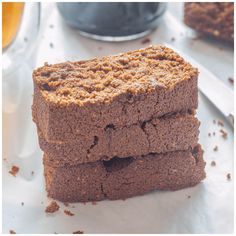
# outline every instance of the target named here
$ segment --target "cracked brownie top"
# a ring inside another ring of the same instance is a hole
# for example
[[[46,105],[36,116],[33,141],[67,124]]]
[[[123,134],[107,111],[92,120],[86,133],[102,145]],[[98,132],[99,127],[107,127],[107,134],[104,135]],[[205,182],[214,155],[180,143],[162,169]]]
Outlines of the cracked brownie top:
[[[33,73],[33,77],[34,81],[39,87],[42,95],[46,101],[59,105],[66,105],[74,103],[80,105],[87,103],[102,103],[110,102],[116,97],[122,94],[127,93],[132,95],[142,93],[151,92],[158,88],[171,89],[180,82],[197,76],[197,69],[194,68],[175,52],[167,47],[161,46],[150,46],[150,47],[112,56],[108,56],[85,61],[60,63],[61,64],[50,65],[46,63],[43,67],[36,69]]]

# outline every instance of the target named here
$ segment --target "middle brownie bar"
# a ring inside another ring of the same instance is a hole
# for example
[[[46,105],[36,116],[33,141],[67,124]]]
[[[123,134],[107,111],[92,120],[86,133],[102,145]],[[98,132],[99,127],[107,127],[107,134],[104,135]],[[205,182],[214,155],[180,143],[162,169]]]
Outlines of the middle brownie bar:
[[[149,153],[162,153],[180,150],[186,150],[189,148],[193,148],[198,143],[199,125],[199,121],[194,116],[190,110],[189,112],[166,115],[160,118],[154,118],[148,121],[119,129],[112,127],[94,133],[94,137],[84,135],[79,139],[68,142],[49,142],[45,140],[41,132],[38,130],[40,146],[47,155],[51,166],[56,166],[73,165],[102,160],[109,160],[116,156],[123,157],[139,155],[146,155]]]

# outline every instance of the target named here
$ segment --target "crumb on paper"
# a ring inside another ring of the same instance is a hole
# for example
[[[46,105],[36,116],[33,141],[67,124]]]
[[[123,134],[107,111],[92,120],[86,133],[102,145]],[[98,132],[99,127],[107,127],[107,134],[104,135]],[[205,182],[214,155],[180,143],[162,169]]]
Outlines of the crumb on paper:
[[[21,206],[24,206],[24,202],[21,202]]]
[[[220,131],[222,135],[223,138],[226,139],[227,139],[228,134],[227,133],[227,132],[222,129]]]
[[[64,213],[69,216],[74,216],[74,212],[73,214],[72,212],[68,210],[64,210]]]
[[[151,42],[150,38],[144,38],[141,42],[142,44],[146,44]]]
[[[218,123],[218,125],[224,127],[224,126],[223,122],[219,120]]]
[[[213,120],[213,124],[216,124],[216,120]]]
[[[211,137],[211,133],[208,133],[208,136]]]
[[[176,40],[175,37],[171,37],[171,42],[174,42]]]
[[[215,136],[215,132],[213,132],[213,136]]]
[[[233,86],[234,83],[234,79],[231,77],[229,77],[228,80]]]
[[[52,47],[53,49],[54,45],[51,41],[49,45],[51,49]]]
[[[97,205],[97,202],[93,201],[92,200],[92,205]]]
[[[54,25],[52,24],[49,25],[50,28],[54,28]]]
[[[31,171],[31,175],[34,175],[34,171]]]
[[[73,234],[84,234],[84,232],[80,230],[76,231],[74,231]]]
[[[19,167],[18,167],[14,165],[13,165],[10,171],[8,172],[11,174],[15,177],[16,177],[16,175],[19,171]]]
[[[188,198],[191,198],[190,194],[189,196],[188,194]]]
[[[215,161],[211,161],[211,166],[216,166],[216,162]]]
[[[218,146],[216,145],[213,150],[214,151],[218,151]]]
[[[227,175],[227,180],[231,180],[231,174],[229,172]]]
[[[11,234],[15,234],[17,233],[13,230],[9,230],[9,233]]]
[[[24,37],[24,42],[28,42],[28,38],[26,37]]]
[[[59,210],[60,207],[59,206],[55,201],[53,201],[46,207],[45,212],[48,213],[53,213]]]

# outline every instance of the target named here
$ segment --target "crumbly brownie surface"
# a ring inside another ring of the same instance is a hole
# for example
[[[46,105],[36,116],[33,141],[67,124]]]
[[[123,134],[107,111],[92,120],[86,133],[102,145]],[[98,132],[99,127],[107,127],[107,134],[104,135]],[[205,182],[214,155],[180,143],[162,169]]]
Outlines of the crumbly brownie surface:
[[[81,136],[80,139],[68,142],[47,142],[38,130],[39,142],[42,149],[47,155],[49,160],[53,166],[62,166],[66,164],[72,165],[103,160],[108,160],[115,156],[124,157],[130,156],[145,155],[149,153],[163,153],[171,151],[184,150],[195,147],[198,142],[199,126],[199,121],[195,118],[193,114],[185,113],[181,113],[177,114],[174,114],[160,118],[154,118],[151,120],[144,123],[134,125],[120,129],[114,129],[114,127],[110,127],[93,134],[95,136]]]
[[[184,20],[187,25],[195,29],[200,32],[228,42],[233,44],[234,40],[234,2],[221,2],[203,3],[195,2],[193,3],[185,3],[185,13]]]
[[[105,129],[111,126],[117,128],[121,128],[149,120],[154,116],[159,117],[167,113],[174,112],[185,111],[189,109],[196,109],[198,104],[197,83],[198,71],[186,62],[177,54],[170,49],[160,46],[152,46],[147,48],[114,56],[104,57],[100,59],[78,62],[70,62],[53,65],[46,65],[34,71],[33,75],[34,83],[33,119],[37,124],[47,141],[66,141],[70,139],[75,139],[85,134],[92,135],[96,129]]]
[[[132,196],[141,195],[154,189],[165,190],[175,190],[195,185],[205,178],[205,174],[204,170],[205,164],[202,157],[202,151],[199,144],[192,150],[171,152],[163,154],[151,154],[144,156],[121,158],[115,157],[108,161],[101,161],[74,166],[54,167],[50,166],[47,161],[48,157],[44,155],[44,161],[47,196],[66,202],[89,201],[95,201],[102,200],[107,198],[112,200],[119,199],[125,199]]]

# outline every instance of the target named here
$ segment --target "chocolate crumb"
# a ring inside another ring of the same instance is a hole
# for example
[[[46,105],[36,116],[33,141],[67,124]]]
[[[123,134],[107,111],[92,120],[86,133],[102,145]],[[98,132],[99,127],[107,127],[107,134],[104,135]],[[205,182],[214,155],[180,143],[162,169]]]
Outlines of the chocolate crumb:
[[[93,201],[92,200],[92,205],[97,205],[97,202]]]
[[[79,230],[78,231],[74,231],[73,234],[84,234],[84,232]]]
[[[48,45],[52,48],[54,47],[54,44],[52,42]]]
[[[59,210],[60,207],[59,206],[55,201],[53,201],[46,207],[45,212],[48,213],[53,213]]]
[[[16,177],[16,175],[19,171],[19,167],[13,165],[10,171],[8,172],[11,174],[15,177]]]
[[[146,44],[151,42],[150,38],[146,38],[141,41],[142,44]]]
[[[227,139],[228,134],[227,133],[227,132],[222,129],[220,131],[222,135],[223,138],[226,139]]]
[[[171,42],[174,42],[176,40],[175,37],[171,37]]]
[[[229,76],[228,80],[233,86],[234,83],[234,79],[230,77]]]
[[[13,230],[9,230],[9,233],[11,234],[15,234],[17,233]]]
[[[211,135],[211,133],[208,133],[209,138]]]
[[[24,202],[21,202],[21,206],[24,206]]]
[[[224,125],[222,121],[218,121],[218,125],[224,127]]]
[[[216,166],[216,162],[214,161],[212,161],[211,164],[211,166]]]
[[[229,172],[227,175],[227,180],[231,180],[231,174]]]
[[[218,151],[218,146],[216,145],[213,150],[216,151]]]
[[[74,215],[71,211],[67,210],[64,210],[64,213],[69,216],[74,216]]]

